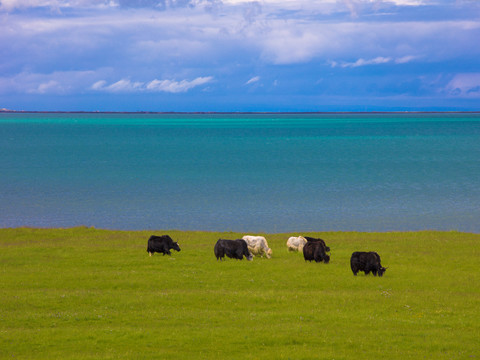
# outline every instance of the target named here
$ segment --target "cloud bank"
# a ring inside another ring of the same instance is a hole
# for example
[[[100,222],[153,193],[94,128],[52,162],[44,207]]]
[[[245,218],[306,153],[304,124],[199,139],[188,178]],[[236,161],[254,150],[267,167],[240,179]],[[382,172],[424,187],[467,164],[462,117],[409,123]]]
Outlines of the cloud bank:
[[[480,74],[478,39],[480,35],[480,3],[471,1],[369,0],[330,0],[318,2],[281,0],[246,1],[241,0],[0,0],[0,52],[0,93],[8,96],[8,102],[0,107],[14,108],[25,103],[23,95],[36,100],[29,105],[42,104],[41,97],[56,94],[83,109],[97,108],[104,94],[114,106],[115,95],[126,106],[130,100],[123,94],[145,94],[151,102],[143,104],[153,110],[165,105],[203,107],[215,110],[220,105],[251,109],[253,104],[260,110],[274,109],[321,110],[318,99],[341,107],[366,96],[371,103],[391,104],[392,108],[401,104],[400,98],[418,99],[409,103],[430,104],[465,99],[457,103],[472,109],[476,104],[465,102],[476,94],[476,79],[471,85],[466,74]],[[174,95],[176,100],[159,98],[153,98],[156,93]]]
[[[133,82],[127,79],[122,79],[112,84],[108,85],[106,81],[102,80],[96,82],[91,86],[92,90],[109,92],[113,93],[122,92],[146,92],[144,91],[155,92],[180,93],[186,92],[198,86],[206,84],[212,81],[213,77],[207,76],[209,77],[199,77],[190,81],[186,80],[177,81],[173,80],[157,80],[157,79],[147,82]]]

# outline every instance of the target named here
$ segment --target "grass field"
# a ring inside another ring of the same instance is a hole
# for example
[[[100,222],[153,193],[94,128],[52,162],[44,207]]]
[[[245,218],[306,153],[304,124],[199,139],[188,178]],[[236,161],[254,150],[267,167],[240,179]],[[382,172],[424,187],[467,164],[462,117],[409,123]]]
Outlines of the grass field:
[[[330,264],[306,263],[300,253],[288,253],[285,242],[291,234],[265,234],[273,253],[272,259],[255,258],[253,262],[232,260],[216,261],[212,249],[218,238],[239,238],[242,234],[228,233],[165,231],[110,231],[87,228],[57,229],[0,229],[0,359],[346,359],[480,359],[480,235],[455,232],[366,233],[344,232],[303,234],[322,237],[331,248]],[[349,267],[350,254],[358,250],[375,250],[381,255],[382,265],[390,267],[383,277],[365,276],[361,273],[355,278]],[[155,255],[150,258],[146,251],[147,238],[152,234],[171,234],[183,250],[170,256]]]

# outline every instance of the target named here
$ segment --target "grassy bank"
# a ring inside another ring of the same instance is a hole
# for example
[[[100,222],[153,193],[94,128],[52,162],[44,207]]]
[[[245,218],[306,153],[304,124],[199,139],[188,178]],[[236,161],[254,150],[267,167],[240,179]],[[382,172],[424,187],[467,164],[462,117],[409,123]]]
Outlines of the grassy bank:
[[[0,358],[31,359],[203,359],[420,359],[480,359],[480,235],[452,232],[374,233],[310,233],[322,237],[331,248],[330,264],[305,263],[301,254],[287,252],[285,243],[290,234],[265,235],[274,254],[271,260],[255,258],[253,262],[229,260],[217,263],[212,248],[218,238],[236,238],[243,234],[227,233],[165,231],[110,231],[85,228],[61,229],[0,229]],[[350,254],[357,250],[375,250],[382,256],[382,265],[390,267],[383,278],[360,275],[354,277],[349,267]],[[153,233],[160,235],[166,233],[179,242],[182,251],[171,256],[147,256],[146,247],[148,236]]]

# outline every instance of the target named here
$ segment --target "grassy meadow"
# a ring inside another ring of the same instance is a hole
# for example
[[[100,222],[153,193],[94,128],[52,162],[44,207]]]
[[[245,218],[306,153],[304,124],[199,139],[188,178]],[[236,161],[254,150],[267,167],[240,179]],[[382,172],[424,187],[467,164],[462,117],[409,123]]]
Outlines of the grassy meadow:
[[[265,234],[273,253],[272,259],[255,258],[252,262],[234,260],[216,261],[212,249],[218,238],[239,238],[242,234],[230,233],[164,231],[109,231],[83,227],[67,229],[0,229],[0,359],[373,359],[480,359],[480,234],[452,232],[357,233],[353,232],[311,233],[302,234],[322,237],[331,248],[330,264],[305,263],[301,253],[288,253],[285,243],[289,236],[299,234]],[[362,273],[354,278],[349,266],[350,253],[360,250],[375,250],[381,255],[383,265],[389,268],[383,277],[366,276]],[[183,250],[170,256],[155,255],[150,258],[146,251],[147,238],[152,234],[170,234]]]

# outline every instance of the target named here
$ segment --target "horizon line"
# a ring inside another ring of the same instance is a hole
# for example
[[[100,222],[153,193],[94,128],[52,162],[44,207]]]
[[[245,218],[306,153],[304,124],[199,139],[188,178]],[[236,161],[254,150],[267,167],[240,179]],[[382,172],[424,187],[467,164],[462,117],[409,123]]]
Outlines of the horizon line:
[[[158,114],[173,115],[177,114],[182,115],[196,114],[200,115],[211,114],[226,114],[253,115],[257,114],[261,115],[278,114],[327,114],[407,114],[480,114],[480,110],[466,111],[438,111],[434,110],[420,111],[411,111],[407,110],[401,111],[395,110],[397,111],[88,111],[76,110],[70,111],[56,110],[52,111],[32,110],[13,110],[2,108],[4,109],[0,109],[0,113],[35,113],[80,114]]]

